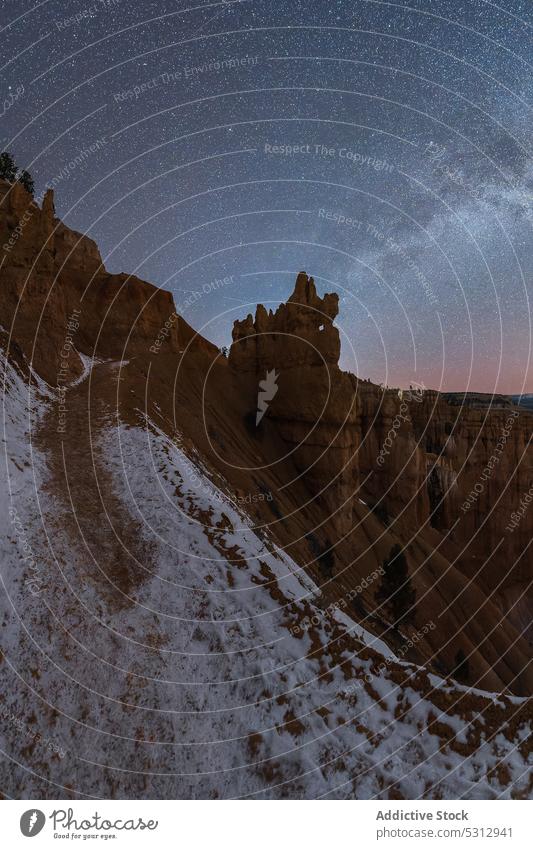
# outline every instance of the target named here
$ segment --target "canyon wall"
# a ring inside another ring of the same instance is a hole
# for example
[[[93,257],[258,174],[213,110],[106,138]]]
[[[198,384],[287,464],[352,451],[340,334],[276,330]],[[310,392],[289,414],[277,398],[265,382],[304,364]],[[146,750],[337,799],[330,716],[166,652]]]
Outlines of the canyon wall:
[[[385,561],[394,544],[403,546],[417,596],[417,623],[438,621],[442,628],[429,631],[411,657],[448,673],[460,648],[471,652],[472,674],[489,689],[507,685],[517,693],[530,693],[533,685],[526,664],[531,649],[525,638],[531,619],[531,556],[528,546],[533,532],[533,512],[526,498],[533,480],[530,441],[533,414],[500,399],[490,409],[471,397],[462,405],[434,391],[418,388],[401,392],[373,385],[339,369],[338,297],[334,294],[318,295],[313,279],[300,272],[293,294],[273,312],[259,305],[255,314],[235,323],[228,359],[176,314],[172,295],[131,275],[107,273],[95,242],[65,226],[55,215],[53,194],[48,191],[39,207],[20,185],[0,182],[0,244],[2,248],[0,318],[7,355],[31,362],[35,372],[55,388],[60,372],[72,383],[85,371],[84,357],[122,362],[119,387],[109,386],[109,410],[120,393],[121,418],[133,422],[144,409],[174,438],[175,434],[241,498],[250,497],[250,515],[318,582],[325,601],[344,600]],[[397,639],[376,604],[376,585],[357,590],[348,614],[387,639]]]
[[[92,239],[65,226],[55,215],[53,191],[47,190],[41,208],[19,183],[10,184],[0,180],[0,243],[3,260],[1,271],[2,298],[0,308],[0,323],[11,330],[11,336],[44,379],[53,384],[59,369],[65,340],[71,333],[73,315],[78,325],[68,364],[71,376],[78,376],[84,370],[78,353],[99,358],[125,359],[127,355],[144,350],[156,342],[161,329],[175,312],[171,294],[131,275],[107,273],[99,251]],[[186,334],[185,322],[177,318],[169,323],[164,345],[175,352],[180,350],[180,321]]]
[[[521,635],[530,633],[532,556],[529,546],[533,533],[533,509],[528,509],[533,478],[532,413],[499,396],[490,404],[468,395],[463,403],[421,386],[402,391],[383,388],[339,370],[339,334],[333,323],[339,306],[336,294],[318,297],[313,280],[302,272],[298,277],[293,295],[273,313],[258,305],[256,316],[235,323],[229,363],[241,379],[251,411],[257,402],[259,382],[274,368],[279,388],[266,413],[266,421],[277,430],[295,460],[312,499],[322,505],[324,526],[334,544],[340,571],[351,553],[344,541],[351,527],[358,527],[360,503],[367,505],[391,535],[403,544],[423,592],[428,548],[435,549],[432,559],[440,558],[449,584],[464,581],[482,593],[468,602],[477,606],[494,605],[488,618],[498,622],[503,615]],[[449,626],[457,629],[462,616]]]
[[[333,323],[339,308],[336,294],[317,295],[314,280],[301,272],[289,300],[272,313],[259,304],[255,316],[235,323],[229,361],[248,387],[250,407],[255,403],[259,381],[272,369],[276,370],[278,389],[267,413],[294,454],[314,497],[330,492],[329,506],[343,529],[351,522],[352,500],[360,490],[408,535],[427,525],[449,535],[452,540],[466,543],[474,556],[501,543],[507,557],[520,560],[505,580],[522,579],[527,572],[527,558],[520,558],[533,533],[533,510],[513,519],[533,483],[533,450],[530,445],[533,414],[496,398],[493,407],[479,408],[468,403],[451,405],[443,394],[420,387],[400,391],[382,388],[339,369],[340,344],[338,331]]]

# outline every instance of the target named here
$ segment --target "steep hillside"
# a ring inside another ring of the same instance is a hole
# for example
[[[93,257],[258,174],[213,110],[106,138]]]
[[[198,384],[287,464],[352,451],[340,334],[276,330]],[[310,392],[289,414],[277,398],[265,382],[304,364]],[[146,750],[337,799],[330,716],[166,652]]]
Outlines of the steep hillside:
[[[95,245],[56,220],[50,193],[40,209],[19,186],[5,186],[0,212],[3,375],[3,481],[1,722],[3,787],[10,796],[181,797],[523,797],[531,794],[531,673],[527,625],[531,620],[529,538],[532,520],[528,513],[492,554],[508,512],[514,511],[528,479],[530,413],[520,410],[476,500],[460,511],[491,455],[512,410],[463,409],[427,390],[400,397],[338,369],[337,296],[318,297],[312,280],[301,274],[288,304],[237,323],[228,360],[175,314],[171,295],[133,277],[106,273]],[[399,623],[380,594],[385,563],[395,545],[405,551],[414,604]],[[262,420],[257,424],[258,389],[272,369],[277,377]]]

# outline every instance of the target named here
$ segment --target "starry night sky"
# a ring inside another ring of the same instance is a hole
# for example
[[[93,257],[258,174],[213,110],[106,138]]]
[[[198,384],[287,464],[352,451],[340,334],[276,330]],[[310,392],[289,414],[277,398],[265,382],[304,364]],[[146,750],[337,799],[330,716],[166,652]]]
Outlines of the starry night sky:
[[[298,270],[314,275],[319,291],[339,291],[343,366],[363,377],[396,386],[418,381],[428,387],[508,392],[533,391],[530,314],[533,245],[531,134],[533,4],[528,0],[409,0],[408,4],[370,0],[249,0],[207,3],[82,0],[74,2],[2,0],[1,145],[35,176],[37,196],[54,183],[58,216],[97,241],[109,270],[130,272],[173,291],[178,312],[218,345],[229,344],[233,319],[244,317],[258,301],[274,307],[291,293]]]

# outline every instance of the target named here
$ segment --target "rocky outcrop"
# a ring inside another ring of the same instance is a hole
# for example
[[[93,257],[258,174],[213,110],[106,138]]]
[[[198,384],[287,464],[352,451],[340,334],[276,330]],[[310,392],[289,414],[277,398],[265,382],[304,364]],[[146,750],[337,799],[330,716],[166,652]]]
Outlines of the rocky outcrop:
[[[101,382],[111,411],[119,393],[121,419],[135,424],[139,410],[150,407],[154,419],[173,438],[176,432],[249,508],[254,520],[320,584],[325,603],[343,603],[343,611],[386,639],[392,639],[386,617],[375,607],[376,584],[369,580],[397,544],[403,545],[417,600],[417,625],[439,621],[412,649],[411,659],[450,673],[458,649],[469,651],[472,679],[491,690],[506,686],[523,695],[533,687],[526,665],[531,650],[524,635],[531,616],[529,543],[533,528],[532,458],[529,443],[533,414],[499,400],[496,410],[470,397],[466,405],[427,389],[404,392],[381,388],[339,369],[338,297],[334,294],[319,295],[312,279],[302,272],[288,301],[272,312],[259,305],[255,314],[235,324],[228,360],[176,315],[171,294],[129,275],[107,273],[94,241],[69,229],[56,216],[51,191],[38,206],[21,186],[0,183],[0,244],[2,248],[0,318],[7,352],[28,363],[50,384],[72,384],[83,372],[83,355],[95,358],[113,373],[113,361],[121,361],[118,383]],[[95,402],[90,394],[78,399],[81,410]]]
[[[500,544],[509,562],[509,574],[503,578],[504,586],[530,575],[530,556],[523,556],[533,531],[533,511],[522,510],[533,481],[533,450],[529,447],[533,417],[527,410],[513,406],[509,399],[497,397],[493,409],[485,397],[465,396],[462,401],[421,387],[405,391],[384,389],[339,370],[338,363],[340,351],[339,334],[333,323],[339,308],[336,294],[318,295],[312,278],[301,272],[289,300],[274,312],[259,305],[255,316],[235,323],[229,362],[248,387],[250,407],[255,405],[260,380],[274,369],[280,389],[271,401],[266,420],[274,424],[294,455],[313,496],[323,498],[325,507],[333,514],[339,531],[345,531],[352,519],[351,503],[360,483],[370,501],[407,536],[427,525],[462,545],[461,561],[468,573],[473,560]],[[495,564],[485,571],[489,583],[497,576]]]
[[[338,312],[338,296],[333,293],[318,297],[313,279],[303,272],[298,275],[293,295],[274,312],[259,305],[254,319],[251,314],[243,321],[235,322],[229,364],[239,377],[247,395],[251,419],[258,400],[259,384],[270,371],[275,373],[277,390],[269,405],[266,422],[273,422],[286,446],[285,456],[292,455],[298,469],[303,475],[311,497],[322,505],[326,515],[339,534],[347,533],[352,523],[352,500],[357,484],[357,455],[360,438],[357,405],[357,379],[339,369],[340,344],[339,333],[333,322]]]
[[[99,250],[92,239],[65,226],[55,215],[53,191],[46,192],[41,208],[19,183],[10,184],[0,180],[0,243],[2,252],[0,322],[10,332],[40,375],[53,385],[60,366],[65,340],[70,341],[69,372],[73,378],[83,371],[79,353],[100,358],[123,359],[140,352],[168,350],[177,353],[194,335],[183,320],[176,315],[171,293],[160,289],[131,275],[108,273],[104,268]],[[70,339],[73,314],[78,318],[75,339]],[[180,341],[180,327],[184,338]]]
[[[333,322],[338,313],[338,294],[327,294],[321,299],[317,294],[313,278],[302,272],[298,275],[293,295],[274,312],[259,304],[254,319],[250,313],[245,320],[235,322],[233,330],[233,345],[230,351],[230,365],[242,372],[251,372],[255,375],[260,371],[275,369],[288,369],[313,366],[318,367],[337,366],[340,354],[340,342],[339,333]]]
[[[457,632],[458,643],[441,659],[448,668],[461,641],[475,648],[478,639],[468,622],[467,609],[482,610],[497,629],[508,623],[512,630],[504,637],[522,646],[515,659],[504,659],[517,672],[512,684],[528,689],[523,640],[533,604],[530,586],[532,567],[528,546],[533,532],[533,509],[528,510],[527,492],[533,503],[533,449],[529,446],[533,414],[498,397],[493,410],[484,396],[479,406],[475,396],[463,403],[423,387],[402,391],[380,387],[339,370],[339,335],[333,323],[339,306],[335,295],[318,296],[312,279],[301,273],[292,296],[273,313],[259,306],[255,316],[235,323],[229,361],[237,375],[251,415],[261,394],[261,379],[274,370],[279,389],[270,402],[262,426],[275,429],[293,458],[314,504],[320,504],[323,530],[331,546],[328,576],[337,575],[348,587],[362,577],[367,562],[364,545],[359,547],[362,529],[371,534],[361,516],[361,501],[383,525],[376,539],[399,539],[406,548],[414,583],[418,588],[420,616],[425,619],[443,609],[452,613],[449,621],[444,620],[447,632]],[[462,601],[455,607],[454,596]]]
[[[525,581],[531,574],[531,557],[528,546],[533,530],[533,511],[525,513],[523,519],[513,529],[512,516],[519,508],[533,481],[533,449],[529,444],[533,423],[533,415],[522,408],[497,403],[494,410],[485,404],[479,408],[471,401],[463,406],[449,403],[447,398],[433,391],[421,390],[404,393],[402,398],[390,390],[383,392],[370,384],[360,384],[364,420],[361,428],[364,434],[359,460],[361,469],[368,475],[368,486],[374,498],[380,496],[390,516],[399,518],[399,527],[407,520],[408,531],[428,525],[445,535],[444,551],[458,558],[462,568],[469,576],[479,571],[481,558],[488,557],[498,545],[500,555],[489,560],[478,577],[492,588]],[[503,575],[501,567],[502,561],[508,565]]]

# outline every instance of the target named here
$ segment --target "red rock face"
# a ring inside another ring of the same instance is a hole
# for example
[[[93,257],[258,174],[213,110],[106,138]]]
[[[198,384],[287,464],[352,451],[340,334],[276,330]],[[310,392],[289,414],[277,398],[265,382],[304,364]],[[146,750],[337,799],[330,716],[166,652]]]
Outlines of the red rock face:
[[[69,359],[71,376],[76,376],[83,371],[78,352],[91,356],[122,359],[136,351],[143,350],[156,343],[161,330],[175,313],[172,295],[132,276],[124,274],[113,275],[106,272],[98,248],[93,240],[68,228],[55,217],[52,190],[46,192],[41,209],[19,183],[12,185],[0,180],[0,243],[4,260],[2,271],[2,300],[0,319],[5,328],[11,328],[15,338],[42,377],[53,383],[59,367],[59,353],[69,332],[68,325],[73,312],[78,316],[79,326]],[[179,348],[179,320],[175,317],[162,341],[163,346],[177,352]]]
[[[458,649],[469,651],[473,680],[490,690],[507,686],[516,693],[531,693],[533,679],[526,666],[532,649],[524,633],[531,620],[531,555],[528,548],[533,528],[533,507],[526,501],[533,479],[530,439],[533,415],[500,402],[498,408],[487,410],[472,399],[463,407],[430,390],[400,394],[363,381],[339,368],[338,296],[317,294],[313,280],[301,272],[292,296],[274,312],[259,306],[255,315],[235,324],[229,360],[177,316],[171,294],[128,274],[109,275],[93,240],[69,229],[55,217],[52,192],[47,193],[40,208],[20,185],[0,184],[1,297],[0,323],[8,334],[7,353],[31,361],[36,372],[55,387],[62,368],[71,382],[83,371],[81,355],[132,362],[120,377],[121,415],[126,421],[149,400],[170,436],[178,428],[183,439],[241,496],[268,492],[269,499],[251,501],[253,518],[317,580],[327,601],[342,601],[348,615],[390,640],[390,628],[376,605],[376,586],[365,579],[384,563],[394,545],[403,546],[417,599],[416,625],[437,622],[411,651],[409,658],[449,673]],[[262,418],[256,425],[262,383],[271,372]],[[344,602],[364,582],[353,605]],[[109,386],[109,405],[118,393]]]
[[[307,276],[305,272],[301,272],[297,278],[295,289],[286,304],[281,304],[275,313],[266,310],[263,305],[258,305],[254,321],[251,314],[243,321],[236,321],[233,330],[233,345],[230,352],[230,364],[241,371],[256,373],[267,368],[289,369],[301,366],[337,366],[340,354],[340,342],[339,333],[333,322],[338,313],[338,295],[328,293],[321,299],[317,294],[313,278]]]
[[[439,393],[419,388],[403,392],[385,390],[339,370],[340,336],[333,323],[338,311],[338,295],[317,296],[313,279],[301,272],[292,296],[273,313],[259,304],[255,317],[235,322],[229,363],[244,377],[252,394],[260,377],[273,368],[278,374],[279,389],[268,412],[287,444],[296,450],[296,456],[314,495],[330,492],[329,502],[341,528],[351,522],[351,500],[360,481],[373,501],[381,503],[388,516],[399,520],[405,532],[414,532],[426,524],[444,533],[452,530],[452,540],[469,545],[464,560],[471,554],[487,553],[503,539],[504,557],[520,558],[533,532],[533,510],[513,526],[513,515],[533,482],[533,452],[529,444],[533,414],[509,405],[484,410],[468,404],[452,405]],[[521,558],[521,563],[510,569],[504,583],[525,578],[528,558]]]
[[[436,392],[419,388],[410,391],[386,390],[339,370],[339,335],[333,324],[339,306],[336,295],[318,296],[312,279],[301,273],[292,296],[273,313],[260,305],[255,316],[235,324],[229,362],[238,375],[249,405],[253,408],[259,382],[268,371],[275,368],[279,390],[269,405],[267,422],[276,429],[293,458],[314,503],[319,505],[328,539],[334,541],[334,573],[349,585],[365,574],[350,557],[354,552],[352,529],[362,529],[360,500],[369,505],[387,529],[369,531],[379,539],[400,541],[406,548],[414,580],[425,599],[419,603],[419,615],[426,620],[443,608],[451,615],[445,627],[475,645],[477,640],[465,609],[480,611],[476,622],[487,618],[487,628],[509,628],[520,645],[531,618],[532,600],[529,587],[532,567],[528,546],[533,530],[533,512],[519,508],[533,481],[531,435],[533,415],[500,398],[495,400],[495,408],[479,408],[475,397],[462,405]],[[511,662],[528,692],[530,685],[521,653]],[[436,572],[429,568],[428,551],[435,549],[430,560],[441,563]],[[439,569],[447,579],[435,583]]]
[[[392,517],[402,515],[410,529],[428,524],[446,536],[445,548],[459,545],[461,566],[469,576],[479,569],[479,559],[488,557],[495,547],[499,546],[499,554],[484,566],[480,579],[494,590],[496,583],[503,587],[524,582],[531,574],[531,555],[527,549],[533,530],[533,512],[526,512],[513,529],[513,513],[519,510],[533,479],[533,452],[529,443],[533,422],[531,412],[509,405],[482,410],[468,405],[453,405],[436,392],[408,393],[400,400],[391,392],[382,393],[370,385],[359,385],[362,398],[363,432],[367,435],[360,452],[360,467],[370,474],[369,486],[375,498],[383,493],[383,503]],[[396,430],[393,426],[395,416],[400,416],[403,403],[405,416]],[[392,439],[385,455],[379,453],[392,429]]]
[[[314,281],[303,272],[298,275],[293,295],[273,313],[259,304],[254,321],[250,314],[243,322],[235,322],[229,364],[241,377],[252,405],[257,394],[259,381],[270,371],[274,370],[277,376],[278,389],[268,411],[305,481],[313,498],[317,499],[340,534],[350,529],[352,518],[351,502],[357,483],[357,455],[359,443],[359,428],[355,377],[341,371],[338,366],[340,351],[339,331],[332,323],[338,312],[338,295],[326,294],[322,299],[317,295]]]

